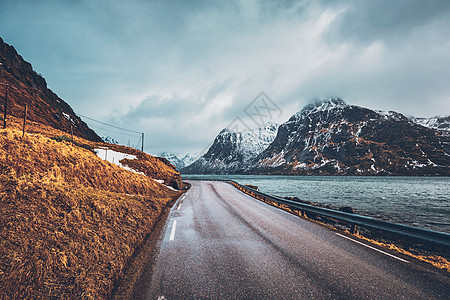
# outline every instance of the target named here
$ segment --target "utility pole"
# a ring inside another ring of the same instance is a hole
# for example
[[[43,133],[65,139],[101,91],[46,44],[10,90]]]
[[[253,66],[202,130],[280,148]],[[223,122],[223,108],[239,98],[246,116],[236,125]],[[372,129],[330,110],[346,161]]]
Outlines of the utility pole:
[[[142,133],[142,150],[140,151],[144,152],[144,133]]]
[[[24,137],[26,125],[27,113],[27,105],[25,105],[24,119],[23,122],[23,133],[22,138]]]

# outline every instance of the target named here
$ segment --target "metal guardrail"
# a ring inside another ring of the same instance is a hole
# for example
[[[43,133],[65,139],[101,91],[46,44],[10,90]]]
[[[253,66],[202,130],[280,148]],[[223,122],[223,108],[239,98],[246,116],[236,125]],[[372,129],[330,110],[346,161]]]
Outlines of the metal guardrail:
[[[415,239],[445,246],[450,248],[450,234],[442,232],[434,231],[380,220],[365,216],[319,207],[307,204],[289,200],[265,194],[245,186],[241,185],[235,181],[229,180],[227,181],[240,189],[254,194],[277,203],[286,205],[297,210],[324,216],[348,223],[353,225],[372,228],[409,237]]]

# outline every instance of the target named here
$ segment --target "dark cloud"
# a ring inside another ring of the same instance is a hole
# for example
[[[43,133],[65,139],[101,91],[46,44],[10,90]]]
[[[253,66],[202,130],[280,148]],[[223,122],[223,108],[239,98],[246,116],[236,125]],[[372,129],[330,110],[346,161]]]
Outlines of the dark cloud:
[[[419,0],[405,0],[389,1],[385,0],[359,1],[355,1],[345,1],[341,3],[341,7],[346,10],[340,15],[335,24],[330,31],[339,35],[339,39],[355,39],[362,42],[370,42],[378,40],[386,40],[403,39],[407,37],[409,33],[421,27],[443,19],[448,26],[450,10],[450,1],[434,0],[425,1]],[[434,28],[439,31],[443,28]]]
[[[363,1],[356,0],[310,1],[249,1],[245,0],[219,1],[149,1],[140,0],[120,1],[62,1],[2,0],[0,6],[0,36],[15,47],[46,79],[52,89],[71,104],[77,112],[137,131],[145,131],[149,137],[148,152],[169,150],[179,153],[202,150],[221,129],[237,118],[252,123],[245,115],[245,109],[262,90],[282,109],[283,115],[272,121],[283,122],[313,97],[339,96],[348,102],[378,109],[391,109],[411,115],[431,116],[450,112],[450,55],[450,2],[433,0]]]

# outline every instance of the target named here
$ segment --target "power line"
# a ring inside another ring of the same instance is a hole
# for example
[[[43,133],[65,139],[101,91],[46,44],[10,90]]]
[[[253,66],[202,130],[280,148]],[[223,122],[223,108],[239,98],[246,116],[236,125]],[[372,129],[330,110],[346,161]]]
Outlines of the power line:
[[[137,137],[141,137],[141,134],[137,135],[133,135],[126,133],[112,130],[104,127],[98,126],[91,124],[88,123],[90,127],[97,128],[97,129],[107,131],[112,133],[119,134],[123,136]]]
[[[139,134],[142,134],[142,132],[139,132],[123,128],[113,125],[102,122],[91,118],[80,114],[78,114],[79,116],[95,122],[97,122],[104,125],[112,127],[118,129],[122,130]]]

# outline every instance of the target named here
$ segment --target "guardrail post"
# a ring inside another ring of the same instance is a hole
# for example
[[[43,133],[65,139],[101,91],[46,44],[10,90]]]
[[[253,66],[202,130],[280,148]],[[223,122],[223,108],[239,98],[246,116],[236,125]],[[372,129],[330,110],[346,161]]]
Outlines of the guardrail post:
[[[356,224],[352,224],[351,230],[351,234],[358,234],[358,232]]]

